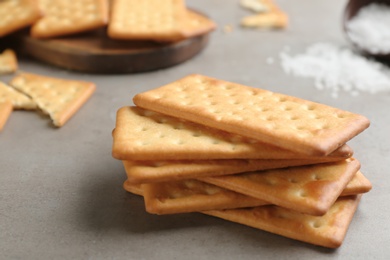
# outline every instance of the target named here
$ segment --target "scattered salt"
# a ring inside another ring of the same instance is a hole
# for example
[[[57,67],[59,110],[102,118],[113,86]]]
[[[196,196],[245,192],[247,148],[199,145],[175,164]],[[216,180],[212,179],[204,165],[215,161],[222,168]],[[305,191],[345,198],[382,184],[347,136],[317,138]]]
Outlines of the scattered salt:
[[[385,54],[390,53],[390,6],[378,3],[372,3],[362,8],[346,25],[347,34],[351,41],[360,48],[374,54]]]
[[[390,91],[390,70],[384,65],[378,62],[368,59],[356,54],[349,49],[336,46],[329,43],[318,43],[309,47],[304,54],[293,56],[287,53],[286,49],[280,53],[281,63],[282,67],[286,73],[301,77],[310,78],[314,79],[316,88],[322,90],[326,89],[331,91],[331,95],[336,98],[341,90],[349,93],[353,96],[357,95],[361,92],[368,92],[372,94],[383,91]]]

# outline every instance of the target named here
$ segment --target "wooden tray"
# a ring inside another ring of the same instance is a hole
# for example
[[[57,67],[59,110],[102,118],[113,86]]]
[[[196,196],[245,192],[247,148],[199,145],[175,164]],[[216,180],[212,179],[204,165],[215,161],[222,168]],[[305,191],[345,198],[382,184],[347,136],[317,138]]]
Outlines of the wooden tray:
[[[106,32],[106,27],[92,32],[66,37],[46,40],[31,38],[27,32],[20,33],[16,37],[17,50],[36,59],[65,69],[89,73],[113,74],[114,73],[135,73],[155,70],[165,68],[179,64],[191,58],[197,54],[207,45],[209,38],[209,33],[195,37],[172,43],[160,43],[149,41],[131,41],[113,40],[107,37]]]

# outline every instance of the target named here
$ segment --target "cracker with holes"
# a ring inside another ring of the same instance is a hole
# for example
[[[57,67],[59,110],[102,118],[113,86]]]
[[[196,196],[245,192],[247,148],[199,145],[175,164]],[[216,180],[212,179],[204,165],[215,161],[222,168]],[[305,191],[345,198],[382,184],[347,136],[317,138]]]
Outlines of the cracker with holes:
[[[142,184],[142,188],[145,201],[146,210],[150,213],[157,214],[167,214],[193,212],[216,209],[251,207],[269,204],[266,202],[213,185],[196,180],[183,180],[181,181],[174,181],[159,183]]]
[[[112,11],[110,21],[108,27],[108,34],[111,38],[118,39],[139,39],[146,40],[169,41],[174,41],[183,38],[182,26],[186,18],[186,10],[184,0],[171,0],[167,1],[157,0],[145,0],[141,1],[137,0],[114,0],[112,6]]]
[[[60,0],[39,0],[39,4],[45,15],[34,24],[31,29],[31,36],[38,38],[47,38],[73,34],[83,32],[102,27],[108,23],[108,2],[105,0],[80,0],[76,1]]]
[[[184,36],[186,38],[192,37],[207,33],[215,29],[216,28],[216,24],[210,19],[206,17],[191,10],[186,10],[186,16],[184,20],[184,23],[181,25],[182,29],[181,29]]]
[[[171,181],[158,183],[142,184],[141,188],[144,196],[146,209],[149,213],[160,214],[168,214],[194,212],[208,210],[238,208],[253,207],[271,204],[269,202],[257,199],[197,180],[192,180]],[[341,193],[340,196],[344,196],[360,194],[368,192],[371,189],[369,180],[359,171],[348,184]]]
[[[336,152],[330,156],[308,159],[237,159],[193,160],[149,161],[122,161],[129,181],[135,183],[146,183],[195,178],[210,176],[214,176],[227,175],[245,172],[290,167],[295,166],[315,164],[333,161],[338,161],[342,159],[341,154],[337,156]],[[343,148],[337,151],[342,152],[344,147],[348,150],[348,146],[343,146]]]
[[[211,128],[187,121],[137,107],[122,107],[117,111],[116,125],[113,135],[113,146],[112,151],[113,157],[122,160],[192,160],[196,159],[200,160],[219,159],[255,158],[262,159],[313,159],[313,157],[285,150],[272,145],[268,145],[250,138],[243,138],[242,136]],[[331,155],[341,159],[351,156],[352,150],[347,147],[343,147],[338,151]]]
[[[4,102],[8,100],[12,103],[14,109],[20,109],[33,110],[37,108],[37,106],[35,102],[28,96],[16,90],[10,86],[9,86],[4,83],[0,82],[0,102]]]
[[[199,178],[200,180],[253,197],[263,200],[282,207],[291,209],[300,212],[313,215],[322,215],[326,213],[348,183],[359,170],[361,164],[355,159],[351,158],[343,161],[321,164],[305,166],[300,166],[282,169],[277,169],[259,172],[246,173],[235,175]]]
[[[13,109],[13,107],[11,101],[7,100],[5,101],[0,101],[0,131],[2,131]]]
[[[18,63],[17,58],[15,52],[11,49],[7,49],[0,53],[0,74],[10,74],[16,72],[18,68]]]
[[[369,120],[364,116],[321,104],[265,90],[194,74],[158,88],[137,94],[133,99],[134,103],[140,107],[201,124],[229,132],[234,133],[300,153],[311,155],[327,155],[366,129],[369,125]]]
[[[41,12],[35,0],[4,0],[0,2],[0,37],[4,36],[31,25],[37,20],[41,17]]]
[[[321,216],[313,216],[300,213],[272,205],[243,209],[217,210],[207,211],[203,213],[238,223],[273,233],[293,239],[305,242],[312,244],[330,248],[336,248],[341,245],[352,220],[362,195],[340,197],[325,215]]]
[[[60,127],[64,125],[81,107],[91,96],[94,92],[96,87],[94,83],[81,81],[61,79],[26,73],[22,73],[12,79],[10,85],[32,98],[40,110],[49,115],[55,127]]]

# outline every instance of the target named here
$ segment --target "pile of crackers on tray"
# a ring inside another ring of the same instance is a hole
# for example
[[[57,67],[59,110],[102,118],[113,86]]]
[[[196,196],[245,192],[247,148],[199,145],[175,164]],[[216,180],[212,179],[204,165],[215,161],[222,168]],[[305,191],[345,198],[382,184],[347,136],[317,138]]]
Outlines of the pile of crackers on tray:
[[[316,245],[332,248],[339,247],[342,243],[362,195],[371,190],[371,183],[360,170],[360,163],[353,155],[353,150],[346,143],[368,127],[370,122],[364,116],[310,101],[200,75],[194,74],[158,88],[137,94],[133,99],[135,106],[121,107],[117,113],[116,124],[113,134],[112,156],[122,161],[127,175],[124,185],[126,191],[144,196],[146,211],[156,214],[167,214],[199,212]]]
[[[136,39],[160,41],[176,41],[206,33],[215,28],[215,23],[210,19],[186,7],[184,0],[101,0],[79,0],[75,1],[63,0],[5,0],[0,2],[0,37],[7,35],[23,28],[29,28],[31,37],[40,38],[49,38],[75,34],[107,26],[107,33],[110,38],[131,40]]]

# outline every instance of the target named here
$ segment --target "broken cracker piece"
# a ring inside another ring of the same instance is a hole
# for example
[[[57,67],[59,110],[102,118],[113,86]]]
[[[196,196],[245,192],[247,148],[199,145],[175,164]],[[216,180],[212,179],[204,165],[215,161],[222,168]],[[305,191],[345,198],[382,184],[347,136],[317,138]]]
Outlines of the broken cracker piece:
[[[245,17],[241,19],[240,25],[244,27],[254,28],[265,29],[283,29],[287,27],[288,25],[288,18],[287,14],[281,11],[271,11],[273,12],[261,13]]]
[[[7,100],[11,101],[12,104],[14,109],[20,109],[33,110],[37,108],[36,104],[31,98],[9,86],[4,83],[0,82],[0,102],[3,102]]]
[[[8,101],[0,101],[0,131],[2,130],[8,119],[11,113],[13,108],[12,105],[11,101],[7,100]]]
[[[30,96],[37,105],[44,113],[49,115],[55,126],[60,127],[64,125],[92,95],[96,88],[95,83],[81,81],[61,79],[26,73],[22,73],[12,79],[10,85],[29,96]]]
[[[18,70],[18,65],[17,58],[15,52],[11,49],[7,49],[0,53],[0,74],[8,74],[16,72],[17,68]]]

